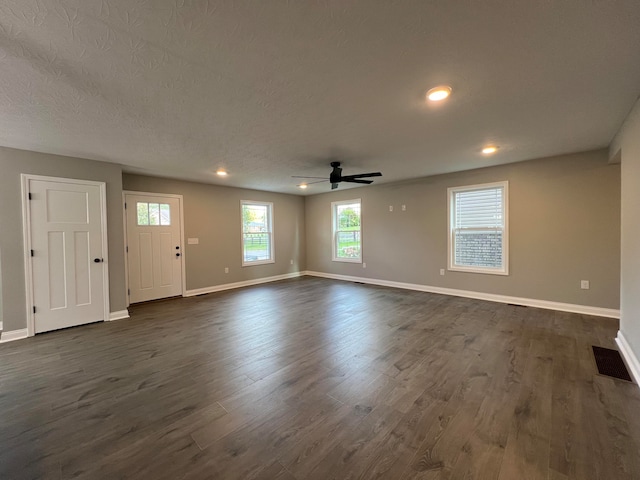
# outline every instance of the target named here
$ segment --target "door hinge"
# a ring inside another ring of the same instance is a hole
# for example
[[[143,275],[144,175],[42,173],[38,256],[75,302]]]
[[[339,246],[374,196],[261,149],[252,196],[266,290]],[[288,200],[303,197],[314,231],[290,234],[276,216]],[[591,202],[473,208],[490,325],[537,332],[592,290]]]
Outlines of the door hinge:
[[[126,246],[126,253],[128,253],[129,249],[128,251],[128,246]]]
[[[33,311],[34,315],[36,312],[36,308],[37,307],[33,306]]]
[[[130,297],[130,289],[128,289],[128,294]]]
[[[124,208],[127,209],[127,203],[125,201],[124,205]]]
[[[31,200],[32,200],[32,195],[30,191],[28,194],[28,199]]]
[[[34,251],[32,248],[30,251],[30,256],[33,257],[34,257]]]

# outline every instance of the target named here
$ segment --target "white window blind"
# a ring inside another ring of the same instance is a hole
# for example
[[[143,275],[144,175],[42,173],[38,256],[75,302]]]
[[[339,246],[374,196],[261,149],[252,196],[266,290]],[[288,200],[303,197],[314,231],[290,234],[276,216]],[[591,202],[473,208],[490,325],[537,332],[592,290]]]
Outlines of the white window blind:
[[[483,228],[495,229],[504,227],[503,187],[478,190],[462,191],[455,193],[455,223],[454,228],[458,229],[475,228]]]
[[[449,188],[450,202],[450,218],[449,269],[455,270],[485,273],[507,274],[507,181],[494,184],[481,185],[470,187]]]

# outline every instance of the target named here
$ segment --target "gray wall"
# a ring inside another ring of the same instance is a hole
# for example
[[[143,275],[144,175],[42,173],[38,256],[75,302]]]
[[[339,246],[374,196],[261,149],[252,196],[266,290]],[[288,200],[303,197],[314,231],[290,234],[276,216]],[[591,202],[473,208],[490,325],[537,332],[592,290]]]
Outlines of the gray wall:
[[[428,177],[419,180],[332,192],[306,198],[307,254],[307,270],[379,279],[615,309],[619,308],[620,242],[620,165],[608,165],[606,149],[451,174]],[[510,236],[510,276],[504,276],[447,271],[445,276],[439,276],[439,269],[447,267],[447,187],[509,180]],[[367,265],[331,262],[331,201],[362,198],[363,258]],[[591,280],[590,290],[580,290],[580,279]],[[407,211],[401,211],[401,204],[407,205]],[[389,212],[389,205],[394,205],[394,212]]]
[[[622,266],[621,271],[621,314],[620,329],[624,335],[636,358],[640,360],[640,101],[638,101],[617,137],[616,142],[621,147],[622,185],[622,197],[621,211],[622,215],[621,240]]]
[[[334,192],[306,197],[239,189],[135,175],[122,175],[119,165],[0,147],[0,221],[2,296],[0,303],[5,331],[26,328],[20,182],[20,172],[107,182],[111,311],[125,309],[123,234],[121,188],[132,190],[184,195],[185,237],[199,237],[200,245],[186,245],[187,289],[205,288],[222,284],[308,270],[610,308],[620,307],[620,165],[608,165],[606,151],[587,152],[390,184]],[[447,187],[499,181],[510,181],[510,273],[508,277],[447,271],[443,278],[438,269],[446,268],[447,232]],[[624,141],[622,210],[623,214],[622,328],[636,352],[640,352],[640,302],[636,293],[640,287],[640,196],[637,186],[640,179],[640,113]],[[274,202],[275,264],[241,267],[240,208],[241,199]],[[361,265],[331,262],[330,201],[362,197],[365,270]],[[591,280],[591,290],[580,290],[580,279]],[[402,204],[408,205],[406,213],[399,210]],[[388,205],[396,207],[393,213],[388,212]]]
[[[26,328],[26,302],[23,253],[21,181],[19,177],[21,173],[106,182],[107,190],[107,227],[108,231],[110,308],[112,312],[125,309],[124,267],[123,234],[123,224],[121,203],[122,183],[121,167],[118,165],[75,158],[12,149],[0,147],[0,226],[0,250],[3,256],[1,268],[2,282],[2,299],[4,331],[16,330]]]
[[[184,245],[185,252],[186,284],[188,290],[203,288],[224,284],[290,273],[305,270],[305,238],[304,197],[195,183],[162,178],[124,174],[123,179],[124,190],[183,195],[184,223],[185,238],[199,237],[199,245]],[[274,202],[274,227],[275,263],[242,267],[240,200],[249,200]],[[229,267],[229,274],[224,273],[224,267]]]

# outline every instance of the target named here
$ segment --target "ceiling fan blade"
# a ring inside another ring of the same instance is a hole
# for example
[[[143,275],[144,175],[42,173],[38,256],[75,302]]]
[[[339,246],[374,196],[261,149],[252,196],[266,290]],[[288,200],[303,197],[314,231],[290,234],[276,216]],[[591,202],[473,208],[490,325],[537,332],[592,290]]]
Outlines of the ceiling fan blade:
[[[370,180],[363,180],[355,178],[349,178],[343,177],[341,181],[351,183],[370,184],[374,182]]]
[[[352,179],[353,178],[358,178],[377,177],[378,177],[383,175],[379,172],[371,172],[373,173],[353,174],[355,175],[342,176],[343,180],[348,178]]]
[[[318,180],[311,182],[305,182],[306,185],[317,184],[315,183],[320,183],[328,181],[328,179],[324,179],[322,180]]]
[[[306,176],[292,176],[292,178],[311,179],[320,179],[312,182],[303,182],[308,185],[318,183],[328,180],[331,184],[331,189],[333,190],[339,188],[339,183],[344,182],[363,184],[370,184],[374,182],[371,180],[363,180],[363,178],[376,177],[382,176],[382,172],[374,172],[342,176],[341,162],[333,160],[330,164],[332,170],[328,179],[326,177]]]

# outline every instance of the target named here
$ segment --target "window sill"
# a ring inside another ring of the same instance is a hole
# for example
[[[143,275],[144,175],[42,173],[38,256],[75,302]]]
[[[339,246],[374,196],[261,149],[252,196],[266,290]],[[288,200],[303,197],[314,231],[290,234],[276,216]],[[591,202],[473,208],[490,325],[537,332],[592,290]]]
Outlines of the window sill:
[[[276,260],[262,260],[258,261],[242,262],[242,267],[247,267],[261,265],[270,264],[274,264]]]
[[[448,268],[449,271],[457,272],[472,273],[486,274],[495,275],[508,276],[509,274],[508,269],[493,269],[474,267],[450,266]]]
[[[362,259],[360,258],[356,259],[344,258],[334,258],[331,260],[335,262],[354,263],[362,263]]]

